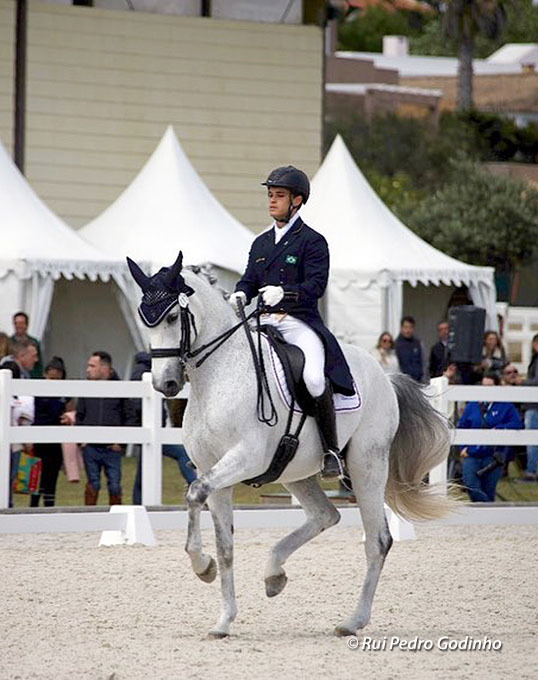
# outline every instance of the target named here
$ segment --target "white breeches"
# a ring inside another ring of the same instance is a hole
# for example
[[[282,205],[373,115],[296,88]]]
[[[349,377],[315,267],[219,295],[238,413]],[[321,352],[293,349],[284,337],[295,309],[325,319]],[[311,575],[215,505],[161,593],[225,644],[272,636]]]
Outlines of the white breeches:
[[[275,326],[280,332],[286,341],[297,346],[303,351],[305,358],[305,363],[303,375],[305,384],[312,397],[319,397],[325,390],[326,382],[324,370],[325,366],[325,353],[323,344],[317,333],[303,321],[288,315],[281,320],[275,315],[268,315],[263,317],[262,322]]]

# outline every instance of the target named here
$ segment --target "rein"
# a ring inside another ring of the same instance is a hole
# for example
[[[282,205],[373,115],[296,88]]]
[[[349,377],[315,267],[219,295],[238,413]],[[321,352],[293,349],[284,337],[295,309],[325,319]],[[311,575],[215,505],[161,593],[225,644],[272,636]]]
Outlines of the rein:
[[[194,358],[209,348],[213,348],[194,364],[196,368],[200,367],[211,354],[215,351],[232,335],[251,318],[258,313],[258,309],[255,310],[237,324],[212,340],[191,352],[191,329],[193,329],[196,337],[197,332],[193,313],[186,307],[180,308],[181,330],[181,341],[179,347],[165,348],[151,348],[150,353],[151,357],[156,359],[161,358],[171,358],[178,357],[182,364],[186,364],[188,359]]]
[[[261,296],[259,296],[256,310],[257,316],[256,331],[258,339],[258,348],[257,353],[253,339],[247,324],[247,320],[252,314],[246,318],[242,302],[238,299],[238,307],[241,323],[244,327],[251,352],[257,381],[257,416],[259,421],[267,424],[268,426],[273,427],[278,423],[278,415],[273,401],[268,382],[263,356],[261,341],[260,315],[262,308],[262,303]],[[267,417],[265,410],[264,392],[266,393],[271,409]]]
[[[264,363],[261,343],[260,316],[262,308],[261,298],[260,297],[256,308],[246,317],[241,300],[238,305],[240,319],[239,323],[195,350],[191,350],[191,329],[197,337],[197,332],[194,317],[187,304],[180,305],[181,339],[178,347],[168,348],[150,348],[151,359],[170,358],[178,357],[183,366],[190,360],[206,352],[194,365],[198,368],[222,345],[240,328],[244,326],[253,360],[257,383],[257,414],[258,420],[273,428],[278,422],[278,415],[271,395]],[[255,316],[257,317],[256,329],[258,337],[258,348],[257,352],[248,325],[248,321]],[[266,414],[265,392],[269,400],[270,408],[270,414]]]

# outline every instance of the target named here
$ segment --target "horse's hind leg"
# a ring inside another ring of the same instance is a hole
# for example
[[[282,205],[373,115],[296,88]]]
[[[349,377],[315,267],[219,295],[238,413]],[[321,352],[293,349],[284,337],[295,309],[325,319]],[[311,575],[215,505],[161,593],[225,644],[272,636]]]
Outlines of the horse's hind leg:
[[[211,493],[207,500],[214,524],[217,553],[217,557],[221,583],[222,603],[221,614],[216,624],[209,634],[210,637],[221,638],[229,635],[230,624],[235,618],[237,610],[234,587],[233,570],[233,519],[232,488],[218,489]]]
[[[352,439],[348,452],[348,468],[357,500],[360,508],[362,521],[365,533],[365,549],[367,561],[367,571],[357,608],[351,616],[335,628],[336,635],[353,635],[357,629],[365,627],[370,619],[372,603],[385,558],[392,544],[392,540],[384,512],[384,493],[388,471],[388,448],[371,447],[367,450],[358,447]]]
[[[303,508],[307,517],[306,522],[281,540],[272,548],[265,572],[266,595],[272,597],[280,593],[286,585],[287,579],[285,572],[282,566],[292,553],[326,529],[338,523],[340,515],[334,506],[327,498],[320,486],[315,476],[307,479],[291,483],[286,483],[285,487],[296,497]]]

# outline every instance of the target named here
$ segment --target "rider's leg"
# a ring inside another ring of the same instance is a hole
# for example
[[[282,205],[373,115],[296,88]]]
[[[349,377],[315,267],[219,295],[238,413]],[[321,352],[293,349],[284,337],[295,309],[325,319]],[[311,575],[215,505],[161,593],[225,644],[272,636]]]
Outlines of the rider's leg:
[[[300,347],[305,355],[305,365],[303,375],[305,384],[315,403],[315,417],[323,447],[324,455],[322,466],[322,478],[340,477],[344,476],[344,460],[340,453],[337,436],[336,423],[332,393],[329,382],[326,380],[324,371],[325,363],[325,353],[323,344],[320,338],[306,323],[287,315],[277,326],[287,341]]]

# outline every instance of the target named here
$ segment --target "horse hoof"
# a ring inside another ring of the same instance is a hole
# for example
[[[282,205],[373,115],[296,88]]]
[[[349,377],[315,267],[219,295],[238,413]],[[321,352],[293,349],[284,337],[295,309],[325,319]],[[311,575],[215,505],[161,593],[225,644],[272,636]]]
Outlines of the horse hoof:
[[[355,632],[344,626],[336,626],[334,630],[334,634],[339,637],[343,637],[354,636]]]
[[[208,566],[204,572],[199,573],[195,574],[205,583],[210,583],[214,581],[217,575],[217,566],[215,560],[211,558]]]
[[[207,638],[216,640],[219,639],[223,639],[229,637],[229,634],[225,632],[219,631],[211,631],[207,634]]]
[[[265,583],[266,593],[267,597],[274,597],[282,592],[288,581],[286,574],[282,573],[283,574],[274,575],[266,578]]]

